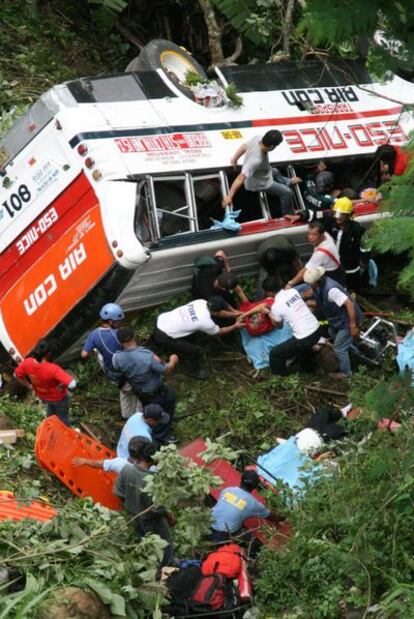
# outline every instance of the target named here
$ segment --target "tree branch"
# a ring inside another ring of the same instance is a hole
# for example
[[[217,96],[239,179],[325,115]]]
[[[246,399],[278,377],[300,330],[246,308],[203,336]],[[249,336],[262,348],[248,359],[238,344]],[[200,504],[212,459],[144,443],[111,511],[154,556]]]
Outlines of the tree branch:
[[[213,6],[209,0],[198,0],[201,10],[202,10],[208,33],[209,46],[211,57],[211,64],[223,64],[225,61],[222,46],[222,38],[221,29],[217,21]]]

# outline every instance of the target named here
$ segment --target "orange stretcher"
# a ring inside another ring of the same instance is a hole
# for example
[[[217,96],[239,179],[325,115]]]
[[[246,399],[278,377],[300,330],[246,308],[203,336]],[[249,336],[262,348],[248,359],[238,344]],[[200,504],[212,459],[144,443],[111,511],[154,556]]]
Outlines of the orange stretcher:
[[[99,469],[85,466],[78,467],[72,466],[72,459],[77,456],[95,460],[111,459],[117,456],[114,452],[95,440],[86,435],[76,431],[64,424],[55,414],[44,420],[37,429],[35,445],[35,452],[39,465],[52,473],[77,496],[81,498],[91,497],[93,501],[113,510],[121,510],[121,500],[113,494],[113,487],[116,475]]]
[[[179,450],[181,455],[189,458],[199,465],[211,469],[214,475],[220,476],[224,483],[219,487],[210,489],[210,494],[216,501],[222,490],[227,487],[232,486],[239,486],[241,479],[241,474],[228,462],[219,458],[207,465],[202,459],[201,455],[207,448],[206,443],[200,438],[195,440]],[[283,521],[276,524],[265,519],[250,518],[244,521],[243,526],[251,532],[261,543],[274,547],[279,547],[285,543],[292,533],[292,528],[289,522]],[[264,499],[255,491],[252,492],[253,496],[262,503],[265,503]]]
[[[9,491],[0,491],[0,520],[6,520],[8,519],[18,521],[25,519],[32,519],[44,522],[57,516],[58,512],[52,507],[40,501],[35,500],[28,502],[16,499],[13,493]]]

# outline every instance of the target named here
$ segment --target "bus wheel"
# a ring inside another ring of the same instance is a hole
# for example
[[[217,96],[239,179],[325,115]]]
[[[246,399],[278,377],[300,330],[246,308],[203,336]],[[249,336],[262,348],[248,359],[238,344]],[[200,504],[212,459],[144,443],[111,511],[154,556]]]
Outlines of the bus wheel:
[[[161,39],[154,39],[145,46],[137,57],[130,62],[126,69],[126,72],[139,71],[154,71],[158,69],[163,69],[174,84],[187,94],[188,90],[184,85],[188,71],[199,75],[203,78],[207,77],[206,73],[201,65],[183,48],[178,46],[171,42]]]

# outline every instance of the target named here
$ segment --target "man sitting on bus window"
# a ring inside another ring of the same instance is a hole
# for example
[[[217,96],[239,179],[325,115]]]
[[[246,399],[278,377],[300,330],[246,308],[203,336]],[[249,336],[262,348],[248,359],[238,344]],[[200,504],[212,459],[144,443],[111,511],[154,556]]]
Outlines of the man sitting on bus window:
[[[263,137],[255,136],[238,148],[230,162],[235,169],[239,158],[244,154],[244,159],[241,172],[234,180],[228,194],[223,199],[223,207],[229,206],[232,202],[237,191],[243,184],[247,191],[258,192],[262,191],[279,197],[282,216],[294,213],[292,193],[291,186],[302,181],[299,177],[288,178],[283,176],[277,168],[271,168],[268,153],[274,150],[283,140],[281,132],[277,130],[269,130]]]

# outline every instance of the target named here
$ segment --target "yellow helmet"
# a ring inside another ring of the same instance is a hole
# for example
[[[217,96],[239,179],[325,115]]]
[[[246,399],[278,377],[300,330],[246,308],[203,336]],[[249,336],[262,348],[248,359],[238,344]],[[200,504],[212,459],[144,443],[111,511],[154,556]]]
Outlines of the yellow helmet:
[[[337,213],[348,214],[348,215],[352,213],[353,209],[353,204],[352,202],[349,198],[345,197],[341,197],[343,198],[336,199],[333,206],[333,210]]]

